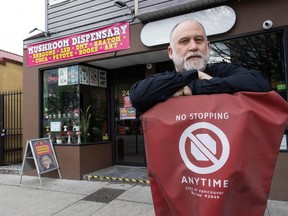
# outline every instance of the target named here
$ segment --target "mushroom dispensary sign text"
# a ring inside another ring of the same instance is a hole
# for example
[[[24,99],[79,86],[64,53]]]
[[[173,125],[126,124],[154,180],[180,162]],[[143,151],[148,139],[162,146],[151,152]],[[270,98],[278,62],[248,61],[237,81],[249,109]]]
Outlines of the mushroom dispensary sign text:
[[[44,64],[83,57],[93,55],[110,52],[127,49],[131,48],[130,47],[130,29],[129,22],[121,22],[110,26],[104,27],[99,29],[62,38],[42,43],[33,44],[28,46],[26,50],[27,58],[27,66],[36,66],[42,64]]]

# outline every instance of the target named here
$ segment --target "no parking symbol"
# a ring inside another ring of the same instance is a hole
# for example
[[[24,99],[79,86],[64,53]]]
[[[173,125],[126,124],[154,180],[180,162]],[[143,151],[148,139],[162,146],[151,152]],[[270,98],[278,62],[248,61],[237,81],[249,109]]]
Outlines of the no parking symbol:
[[[192,171],[199,174],[207,174],[212,173],[220,169],[226,162],[229,156],[230,148],[229,142],[224,132],[214,125],[210,123],[204,122],[200,122],[192,125],[187,128],[182,134],[179,141],[179,149],[182,159],[187,167]],[[209,161],[213,164],[205,167],[201,167],[194,164],[189,160],[190,155],[187,154],[191,154],[195,159],[195,161]],[[222,151],[220,157],[216,157],[217,151],[217,145],[222,145]],[[199,129],[204,129],[208,131],[207,133],[197,134],[193,134],[194,130],[195,131]],[[209,131],[215,134],[219,139],[218,143],[209,135]],[[187,140],[190,144],[190,148],[186,148]],[[187,150],[188,149],[191,151],[187,152]]]

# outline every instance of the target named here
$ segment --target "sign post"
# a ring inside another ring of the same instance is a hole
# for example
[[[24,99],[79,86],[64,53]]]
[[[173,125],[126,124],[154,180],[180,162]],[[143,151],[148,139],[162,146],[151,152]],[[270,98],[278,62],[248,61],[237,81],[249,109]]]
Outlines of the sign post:
[[[56,170],[57,170],[59,175],[60,179],[62,179],[60,171],[59,166],[54,150],[52,143],[50,138],[41,138],[39,139],[35,139],[27,140],[21,172],[20,183],[21,185],[22,178],[24,171],[30,170],[36,168],[40,182],[41,186],[42,186],[41,174],[49,172]]]

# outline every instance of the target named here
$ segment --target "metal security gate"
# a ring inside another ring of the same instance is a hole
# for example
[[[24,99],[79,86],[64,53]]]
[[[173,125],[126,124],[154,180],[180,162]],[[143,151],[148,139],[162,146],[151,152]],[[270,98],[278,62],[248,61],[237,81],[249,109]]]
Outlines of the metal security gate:
[[[1,132],[0,141],[0,165],[10,165],[23,163],[22,162],[22,108],[23,92],[19,91],[13,91],[9,92],[0,92],[0,134]]]

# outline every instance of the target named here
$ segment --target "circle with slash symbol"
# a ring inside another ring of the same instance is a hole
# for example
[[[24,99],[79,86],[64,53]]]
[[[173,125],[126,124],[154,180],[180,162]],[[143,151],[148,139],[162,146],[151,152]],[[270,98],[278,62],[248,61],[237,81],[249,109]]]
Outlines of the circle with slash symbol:
[[[179,149],[181,157],[187,167],[192,171],[199,174],[207,174],[212,173],[220,169],[226,162],[229,156],[230,148],[229,142],[224,132],[214,125],[210,123],[206,122],[198,122],[188,127],[182,134],[179,141]],[[194,157],[195,161],[208,161],[210,162],[208,166],[198,166],[194,164],[189,158],[188,154],[190,154]],[[215,141],[208,133],[213,133],[219,138],[220,142]],[[206,133],[194,133],[199,129],[205,129]],[[216,157],[217,149],[222,149],[220,156]],[[188,142],[190,144],[190,148],[185,147]],[[217,148],[217,145],[222,145],[222,148]],[[187,152],[189,148],[190,152]]]

